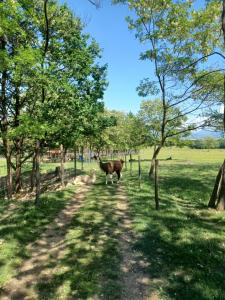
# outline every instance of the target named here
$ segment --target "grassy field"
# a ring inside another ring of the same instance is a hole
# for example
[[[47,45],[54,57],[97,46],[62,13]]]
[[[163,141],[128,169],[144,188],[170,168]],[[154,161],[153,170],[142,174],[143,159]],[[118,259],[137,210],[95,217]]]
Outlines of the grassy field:
[[[225,149],[212,149],[208,150],[202,149],[191,149],[186,147],[182,148],[172,147],[166,147],[161,150],[159,155],[159,159],[164,160],[171,156],[174,163],[180,163],[184,162],[186,163],[190,162],[199,163],[221,163],[225,158]],[[56,166],[59,166],[59,162],[49,163],[43,162],[45,163],[41,163],[41,170],[43,173],[49,171],[54,171]],[[153,152],[153,148],[147,148],[140,151],[140,155],[141,159],[146,160],[150,160]],[[0,176],[6,176],[6,168],[5,159],[2,157],[0,157]],[[90,162],[84,162],[84,169],[89,170],[92,168],[96,168],[97,164],[96,162],[88,163]],[[74,166],[73,160],[65,163],[65,168],[73,168]],[[24,165],[24,171],[31,169],[31,163],[29,162]],[[81,167],[81,162],[77,161],[77,168],[80,169]],[[137,159],[138,155],[133,155],[133,158]]]
[[[44,173],[52,171],[54,171],[57,166],[60,166],[60,162],[47,162],[49,163],[44,162],[42,164],[41,162],[40,169],[42,173]],[[7,171],[6,167],[5,160],[4,158],[0,157],[0,177],[3,176],[5,176]],[[87,171],[97,166],[97,163],[95,162],[90,162],[92,163],[86,162],[84,162],[84,169]],[[65,169],[74,168],[74,162],[72,161],[70,161],[65,163]],[[31,162],[27,162],[23,167],[23,171],[27,171],[31,170],[32,166],[31,167]],[[81,162],[78,161],[77,164],[77,169],[81,169]]]
[[[160,211],[155,211],[154,194],[154,188],[147,175],[149,167],[149,162],[142,162],[142,175],[141,188],[138,187],[137,174],[137,164],[133,164],[132,176],[129,171],[124,178],[130,201],[130,213],[133,220],[133,228],[137,238],[135,249],[149,259],[149,274],[153,283],[150,289],[150,293],[156,291],[160,294],[161,298],[166,300],[173,299],[202,299],[206,300],[216,299],[220,300],[225,299],[224,287],[225,275],[225,238],[224,233],[225,213],[208,209],[207,206],[219,166],[225,158],[224,151],[215,150],[211,151],[201,151],[171,148],[171,151],[162,151],[160,158],[165,158],[170,153],[174,159],[170,161],[160,161],[159,174]],[[141,154],[148,155],[146,150]]]
[[[133,168],[131,173],[128,163],[123,173],[122,184],[127,192],[129,204],[129,213],[135,238],[135,250],[147,259],[149,265],[147,272],[150,278],[149,294],[158,293],[163,300],[181,299],[188,300],[225,300],[224,286],[225,278],[225,237],[224,233],[225,219],[225,212],[217,212],[206,207],[208,202],[219,166],[225,158],[225,150],[198,150],[167,148],[160,153],[159,176],[160,210],[156,212],[154,201],[154,188],[148,177],[149,161],[142,161],[142,174],[141,187],[139,188],[137,177],[137,162],[133,163]],[[121,299],[121,257],[118,246],[118,217],[115,212],[117,198],[116,191],[116,185],[105,187],[104,176],[99,173],[100,177],[87,196],[83,206],[74,217],[65,237],[65,254],[62,258],[55,260],[49,256],[49,266],[55,270],[52,280],[36,282],[36,289],[40,299],[97,299]],[[0,202],[0,289],[10,277],[16,274],[18,265],[30,255],[25,249],[26,245],[38,239],[40,235],[68,202],[74,192],[74,187],[61,191],[43,194],[43,204],[37,210],[31,202]],[[142,159],[148,159],[151,154],[151,149],[141,150]],[[98,168],[97,163],[83,165],[85,169]],[[171,155],[173,160],[164,160]]]
[[[161,151],[158,158],[163,160],[169,158],[171,155],[173,163],[181,162],[185,162],[185,163],[189,162],[202,163],[222,163],[225,158],[225,149],[212,149],[208,150],[204,149],[191,149],[186,147],[182,148],[172,147],[166,147],[161,150]],[[140,155],[141,159],[151,159],[153,151],[153,148],[147,148],[140,151]]]

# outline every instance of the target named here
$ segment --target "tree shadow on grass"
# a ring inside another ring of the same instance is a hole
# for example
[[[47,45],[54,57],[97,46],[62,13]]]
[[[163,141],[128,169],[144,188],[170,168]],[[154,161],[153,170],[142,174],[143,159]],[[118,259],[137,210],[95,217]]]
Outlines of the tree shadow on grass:
[[[142,187],[138,193],[135,187],[135,180],[131,177],[127,179],[129,183],[128,192],[130,196],[130,207],[132,216],[134,220],[133,225],[138,235],[138,239],[135,245],[135,249],[140,252],[148,259],[149,265],[148,273],[152,280],[152,284],[149,290],[159,290],[163,298],[170,299],[202,299],[206,300],[216,299],[220,300],[225,299],[224,289],[225,273],[225,264],[224,247],[225,243],[224,230],[225,221],[223,217],[224,213],[217,214],[205,208],[213,185],[214,176],[217,171],[217,166],[213,169],[211,165],[206,167],[196,166],[189,166],[188,170],[175,167],[171,167],[169,171],[161,166],[160,175],[160,186],[161,210],[157,211],[154,208],[154,193],[153,184],[149,182],[148,178],[144,176]]]
[[[30,243],[38,239],[41,234],[54,219],[63,208],[75,192],[71,190],[59,191],[52,193],[47,193],[41,196],[41,204],[37,207],[35,207],[33,201],[15,202],[15,206],[14,209],[8,211],[5,209],[0,221],[0,235],[2,242],[0,249],[0,263],[2,267],[0,267],[1,276],[0,285],[1,286],[13,275],[15,274],[15,270],[20,264],[22,260],[28,257],[28,254],[25,247]]]
[[[118,249],[118,237],[119,233],[118,226],[118,222],[119,218],[116,213],[117,193],[117,185],[104,185],[101,178],[88,193],[85,202],[73,218],[68,230],[66,237],[66,244],[65,251],[62,257],[52,262],[55,268],[52,276],[46,280],[46,278],[41,279],[37,284],[36,289],[39,295],[39,299],[56,299],[60,297],[64,299],[119,299],[121,287],[120,276],[120,264],[121,258]]]

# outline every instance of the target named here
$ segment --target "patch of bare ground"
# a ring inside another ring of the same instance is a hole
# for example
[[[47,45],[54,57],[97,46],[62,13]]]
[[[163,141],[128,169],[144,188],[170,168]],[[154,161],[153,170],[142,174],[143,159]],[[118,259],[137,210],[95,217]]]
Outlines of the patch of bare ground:
[[[122,233],[119,240],[119,245],[122,257],[122,272],[123,276],[122,281],[122,291],[121,300],[160,300],[159,295],[154,292],[149,295],[151,288],[151,281],[149,275],[148,277],[147,268],[149,268],[149,264],[145,258],[142,254],[135,251],[133,247],[135,241],[135,237],[132,231],[132,222],[129,215],[129,210],[127,198],[124,188],[121,185],[118,189],[118,196],[117,213],[119,216],[120,221],[119,226]]]
[[[60,212],[58,216],[45,232],[41,236],[36,242],[30,244],[27,248],[30,258],[24,261],[18,270],[17,275],[6,284],[0,295],[0,300],[23,300],[21,299],[31,300],[38,299],[37,291],[35,289],[35,284],[40,281],[49,280],[53,274],[54,270],[50,263],[53,258],[55,262],[63,256],[66,246],[65,240],[64,238],[67,232],[67,229],[74,215],[82,205],[86,193],[90,188],[94,178],[88,177],[77,179],[75,180],[81,183],[77,189],[73,197],[62,211]]]

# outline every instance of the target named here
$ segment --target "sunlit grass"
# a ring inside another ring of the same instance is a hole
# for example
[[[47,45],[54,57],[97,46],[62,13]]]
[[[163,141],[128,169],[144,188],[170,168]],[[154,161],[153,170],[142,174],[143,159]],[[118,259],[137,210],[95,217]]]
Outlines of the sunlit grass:
[[[60,166],[60,162],[42,162],[41,161],[40,166],[41,173],[44,173],[54,171],[57,166]],[[83,164],[83,167],[84,171],[88,171],[94,168],[98,168],[98,166],[97,162],[92,160],[91,162],[87,161],[86,160]],[[0,177],[3,176],[5,176],[7,174],[6,163],[4,158],[0,158]],[[31,162],[27,161],[23,166],[22,170],[23,172],[32,170],[32,166]],[[73,161],[69,161],[64,164],[65,169],[71,169],[71,171],[74,167],[74,163]],[[82,170],[82,163],[79,161],[77,161],[77,169]]]
[[[165,159],[164,160],[170,157],[172,157],[172,162],[176,163],[177,162],[183,162],[208,163],[222,163],[225,158],[225,149],[191,149],[187,147],[182,148],[174,147],[164,147],[160,152],[159,157],[157,158],[161,159]],[[140,152],[141,159],[152,159],[153,149],[152,147],[150,148],[142,149]]]
[[[69,227],[65,240],[65,249],[63,257],[58,260],[52,262],[55,267],[54,274],[51,280],[37,282],[37,288],[40,299],[110,299],[108,300],[120,299],[121,280],[120,275],[120,255],[118,251],[118,217],[116,213],[116,205],[117,201],[116,190],[117,186],[109,186],[106,188],[102,177],[93,187],[93,188],[88,194],[79,212],[75,214]]]
[[[136,249],[145,255],[149,262],[149,274],[152,279],[152,284],[150,288],[150,293],[156,291],[161,294],[162,299],[219,299],[225,299],[224,289],[225,273],[225,238],[224,234],[225,212],[220,213],[208,209],[207,205],[213,186],[214,180],[218,170],[218,164],[167,164],[160,163],[159,174],[160,196],[160,211],[155,211],[154,194],[154,186],[147,176],[148,170],[148,163],[142,163],[142,178],[141,189],[138,188],[136,164],[134,164],[133,176],[129,176],[129,170],[125,177],[127,190],[130,200],[130,211],[133,222],[133,228],[137,236]]]
[[[148,178],[149,161],[141,161],[142,174],[141,187],[139,189],[137,163],[133,163],[131,172],[129,163],[123,173],[122,183],[126,189],[129,197],[129,212],[136,239],[135,244],[135,249],[146,257],[149,262],[148,272],[151,279],[149,290],[150,294],[157,291],[163,299],[190,300],[188,299],[221,300],[225,299],[224,289],[225,273],[225,238],[224,234],[225,218],[225,213],[208,209],[207,205],[219,166],[223,160],[224,151],[215,150],[196,150],[167,148],[168,152],[162,152],[162,159],[159,163],[159,179],[160,211],[155,210],[153,183]],[[59,259],[49,256],[48,266],[54,270],[53,275],[49,280],[41,280],[35,283],[40,299],[119,299],[121,295],[121,255],[118,250],[118,241],[120,233],[118,229],[118,217],[115,213],[117,197],[117,185],[105,187],[103,175],[88,193],[83,205],[73,218],[66,235],[61,241],[66,244],[63,256]],[[8,210],[8,204],[3,201],[0,206],[1,217],[0,228],[0,287],[16,273],[18,265],[30,255],[25,250],[25,246],[30,242],[35,241],[65,205],[74,191],[70,190],[43,195],[43,204],[39,209],[35,209],[32,202],[16,203],[16,208],[12,211]],[[87,164],[86,169],[98,168],[98,163]],[[143,158],[150,153],[148,149],[143,152]],[[171,154],[172,160],[162,160]],[[71,161],[68,166],[74,166]]]

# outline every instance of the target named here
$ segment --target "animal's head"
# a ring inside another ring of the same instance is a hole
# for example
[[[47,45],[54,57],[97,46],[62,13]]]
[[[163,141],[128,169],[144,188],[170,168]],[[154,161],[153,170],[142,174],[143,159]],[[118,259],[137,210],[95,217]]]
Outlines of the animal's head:
[[[93,159],[98,160],[98,158],[95,154],[93,157],[90,158]]]
[[[124,161],[123,158],[122,160],[121,158],[120,161],[123,165]]]

